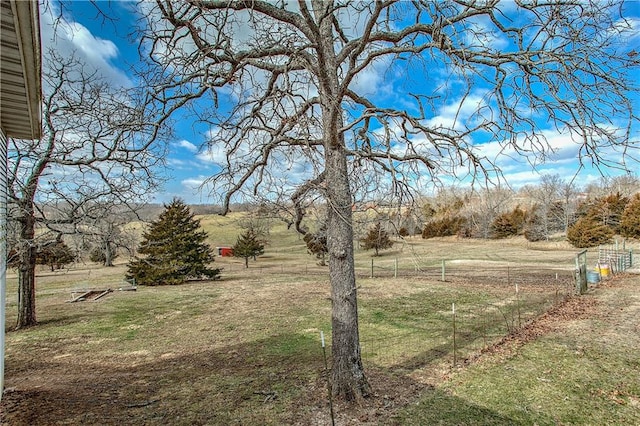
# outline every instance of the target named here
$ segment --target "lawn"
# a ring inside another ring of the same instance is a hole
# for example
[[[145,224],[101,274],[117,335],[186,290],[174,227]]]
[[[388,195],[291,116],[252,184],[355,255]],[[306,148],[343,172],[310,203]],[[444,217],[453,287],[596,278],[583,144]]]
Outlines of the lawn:
[[[265,255],[245,269],[241,259],[217,258],[216,265],[223,268],[222,280],[167,287],[141,287],[135,292],[117,290],[96,301],[68,303],[74,290],[121,287],[125,264],[108,269],[88,264],[53,273],[43,270],[38,273],[38,327],[7,333],[6,390],[1,403],[2,425],[88,424],[247,424],[330,424],[320,330],[330,339],[331,303],[325,267],[318,266],[296,234],[275,223]],[[616,277],[579,298],[570,298],[574,250],[558,242],[533,244],[520,239],[489,241],[409,238],[377,258],[371,278],[371,253],[357,250],[362,357],[375,394],[355,407],[335,403],[337,424],[639,424],[637,371],[638,323],[640,303],[635,295],[635,277]],[[204,217],[202,223],[210,233],[212,246],[231,245],[239,229],[238,218]],[[7,325],[15,323],[15,275],[9,274]],[[436,268],[446,259],[450,275],[444,283],[430,268]],[[397,278],[392,268],[399,263]]]

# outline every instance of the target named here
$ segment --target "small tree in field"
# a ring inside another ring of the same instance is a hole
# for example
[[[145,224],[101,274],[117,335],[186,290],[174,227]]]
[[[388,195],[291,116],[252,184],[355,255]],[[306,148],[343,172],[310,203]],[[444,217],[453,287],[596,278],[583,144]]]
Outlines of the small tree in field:
[[[45,244],[36,251],[36,263],[50,266],[52,272],[56,269],[61,269],[66,265],[75,261],[75,256],[72,250],[67,245],[59,238],[54,241]]]
[[[303,239],[306,244],[308,252],[313,255],[318,259],[321,266],[326,266],[325,257],[328,252],[326,224],[323,223],[321,227],[314,233],[308,232],[304,235]]]
[[[245,259],[245,267],[248,268],[249,258],[253,257],[255,261],[257,256],[264,254],[264,245],[263,240],[260,239],[258,233],[251,228],[242,235],[238,236],[236,244],[233,247],[233,251],[234,257],[240,257]]]
[[[165,209],[156,221],[151,222],[150,228],[143,233],[143,240],[137,252],[144,256],[132,259],[128,266],[127,278],[135,280],[138,285],[172,285],[184,283],[188,279],[198,278],[218,279],[220,274],[220,269],[213,269],[208,266],[214,260],[213,252],[210,246],[206,243],[207,233],[200,229],[200,223],[181,200],[175,198],[169,205],[165,205]]]
[[[393,246],[393,241],[389,238],[389,234],[381,228],[381,224],[378,222],[374,227],[369,230],[365,238],[360,240],[361,246],[364,250],[375,249],[375,256],[379,256],[379,250],[383,250],[389,248]]]

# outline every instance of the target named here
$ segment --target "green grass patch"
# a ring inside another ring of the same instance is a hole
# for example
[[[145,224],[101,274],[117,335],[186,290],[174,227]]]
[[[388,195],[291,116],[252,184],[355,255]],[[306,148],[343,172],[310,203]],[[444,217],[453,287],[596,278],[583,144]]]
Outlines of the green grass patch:
[[[640,365],[634,342],[625,342],[624,336],[616,336],[615,343],[603,337],[602,341],[594,340],[593,328],[585,333],[581,329],[571,330],[546,335],[524,345],[512,356],[472,365],[456,374],[437,391],[425,393],[417,405],[408,407],[396,417],[401,424],[482,424],[555,425],[559,424],[590,425],[617,425],[640,424],[640,384],[637,373]]]
[[[527,321],[543,312],[549,299],[539,295],[518,300],[509,294],[453,289],[444,285],[432,285],[429,289],[404,296],[381,298],[363,298],[360,309],[360,331],[364,358],[380,366],[396,366],[411,369],[433,362],[453,364],[454,358],[454,326],[456,342],[455,350],[456,362],[464,360],[516,329],[524,325]],[[454,302],[456,307],[455,325],[453,311]]]

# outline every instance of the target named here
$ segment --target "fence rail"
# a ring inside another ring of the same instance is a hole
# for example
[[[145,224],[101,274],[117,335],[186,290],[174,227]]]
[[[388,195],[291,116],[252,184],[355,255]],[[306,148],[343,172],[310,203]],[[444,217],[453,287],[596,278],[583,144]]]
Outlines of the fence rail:
[[[598,254],[598,263],[601,265],[608,265],[615,272],[623,272],[625,271],[633,266],[633,251],[624,249],[613,248],[599,247]]]

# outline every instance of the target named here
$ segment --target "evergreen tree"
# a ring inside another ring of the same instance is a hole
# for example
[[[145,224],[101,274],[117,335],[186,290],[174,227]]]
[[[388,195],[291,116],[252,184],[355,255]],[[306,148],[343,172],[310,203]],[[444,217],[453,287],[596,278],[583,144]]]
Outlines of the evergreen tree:
[[[375,256],[379,256],[379,250],[386,249],[392,247],[393,243],[389,237],[389,234],[381,228],[380,221],[374,227],[369,230],[365,238],[360,239],[361,247],[365,250],[375,249]]]
[[[611,228],[614,233],[620,233],[621,229],[620,228],[622,215],[629,200],[628,198],[623,196],[619,193],[597,198],[587,205],[587,209],[586,216],[593,220]]]
[[[517,235],[524,229],[526,216],[524,211],[520,207],[516,207],[513,211],[504,213],[495,218],[491,226],[493,239],[499,239]]]
[[[264,241],[260,239],[258,233],[253,228],[249,228],[244,234],[238,236],[236,244],[233,247],[233,251],[234,257],[240,257],[245,259],[245,267],[248,268],[248,264],[249,258],[253,257],[255,261],[257,256],[264,254]]]
[[[422,238],[427,239],[431,238],[458,235],[463,233],[467,224],[467,220],[463,217],[459,216],[446,216],[439,219],[432,220],[426,224],[421,232]]]
[[[111,251],[108,259],[106,254],[108,250],[104,250],[109,246],[103,247],[96,246],[90,251],[89,258],[92,262],[100,263],[104,266],[113,266],[112,261],[116,259],[119,255],[115,252]]]
[[[610,242],[614,234],[612,228],[606,225],[605,225],[591,217],[586,216],[579,219],[578,221],[568,228],[567,235],[567,239],[574,247],[583,248],[594,247],[602,244],[606,244]]]
[[[200,228],[200,221],[194,218],[187,205],[178,199],[174,199],[169,205],[165,205],[165,209],[143,234],[143,240],[137,252],[144,257],[136,257],[130,261],[128,267],[127,278],[133,278],[139,285],[171,285],[184,283],[188,279],[199,279],[204,277],[210,279],[219,279],[220,269],[212,269],[208,266],[214,260],[213,252],[210,246],[206,243],[207,233]]]
[[[620,227],[621,235],[632,238],[640,238],[640,193],[638,193],[628,203],[622,215]]]
[[[52,272],[56,269],[62,269],[65,265],[75,261],[75,256],[73,252],[60,237],[54,241],[43,244],[36,253],[36,264],[49,265]]]

